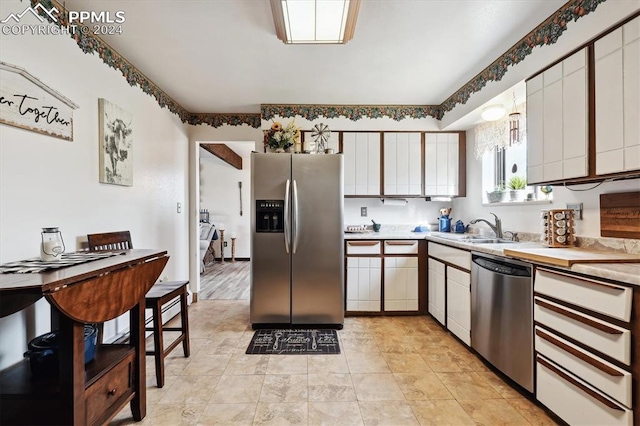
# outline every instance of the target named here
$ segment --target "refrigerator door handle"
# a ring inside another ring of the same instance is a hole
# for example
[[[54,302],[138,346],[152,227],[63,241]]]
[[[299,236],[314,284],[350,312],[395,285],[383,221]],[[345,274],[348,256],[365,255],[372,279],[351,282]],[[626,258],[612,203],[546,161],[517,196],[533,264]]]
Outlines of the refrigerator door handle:
[[[290,213],[290,181],[288,178],[286,181],[284,200],[284,235],[285,249],[287,254],[289,254],[290,248],[290,225],[289,221]]]
[[[296,253],[299,240],[299,206],[298,197],[297,184],[296,180],[293,180],[293,195],[292,199],[293,209],[293,249],[292,251],[294,255]]]

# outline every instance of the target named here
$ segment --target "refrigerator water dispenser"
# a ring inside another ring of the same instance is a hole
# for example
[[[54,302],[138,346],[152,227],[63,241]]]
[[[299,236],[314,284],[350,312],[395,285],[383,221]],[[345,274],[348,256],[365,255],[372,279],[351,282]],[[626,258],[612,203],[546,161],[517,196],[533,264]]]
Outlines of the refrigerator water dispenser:
[[[267,232],[271,232],[280,233],[284,232],[284,200],[256,200],[256,232],[260,233]]]

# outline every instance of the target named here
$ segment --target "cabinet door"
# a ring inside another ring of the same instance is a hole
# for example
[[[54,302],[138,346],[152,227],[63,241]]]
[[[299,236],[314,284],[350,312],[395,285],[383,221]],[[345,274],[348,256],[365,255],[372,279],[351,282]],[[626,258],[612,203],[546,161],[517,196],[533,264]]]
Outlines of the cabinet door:
[[[527,82],[527,154],[527,168],[528,180],[530,184],[559,181],[588,175],[588,99],[587,54],[586,48],[579,51],[535,77]]]
[[[587,176],[588,172],[587,156],[588,136],[587,112],[588,108],[587,91],[588,85],[586,63],[586,50],[582,50],[563,61],[563,73],[562,124],[562,154],[563,162],[562,179]]]
[[[381,308],[381,258],[377,257],[347,257],[347,267],[346,288],[347,300],[346,311],[360,311],[379,312]]]
[[[562,171],[562,117],[563,107],[562,102],[563,98],[562,67],[561,63],[544,72],[544,80],[545,86],[543,90],[543,176],[545,181],[561,180],[563,176]]]
[[[447,290],[447,328],[465,343],[470,346],[471,305],[470,290],[470,274],[451,267],[446,268],[447,274],[446,278]]]
[[[364,133],[344,132],[343,137],[344,177],[344,191],[345,195],[380,195],[380,137],[379,133]]]
[[[418,257],[385,257],[384,262],[384,311],[418,311]]]
[[[425,195],[436,195],[455,196],[459,194],[458,178],[459,174],[459,135],[456,133],[427,133],[425,136]]]
[[[640,18],[637,18],[597,41],[594,46],[595,62],[595,79],[596,101],[595,107],[596,131],[596,174],[606,174],[640,169],[640,125],[638,119],[640,115],[640,97],[636,94],[640,93]]]
[[[428,263],[428,309],[430,314],[438,321],[445,326],[446,321],[445,314],[445,265],[439,261],[429,258]]]
[[[421,195],[422,188],[421,138],[420,133],[384,133],[384,195]]]
[[[542,83],[543,75],[540,74],[527,82],[527,111],[526,115],[527,137],[527,179],[528,183],[533,184],[539,183],[544,181],[543,172],[543,97]]]

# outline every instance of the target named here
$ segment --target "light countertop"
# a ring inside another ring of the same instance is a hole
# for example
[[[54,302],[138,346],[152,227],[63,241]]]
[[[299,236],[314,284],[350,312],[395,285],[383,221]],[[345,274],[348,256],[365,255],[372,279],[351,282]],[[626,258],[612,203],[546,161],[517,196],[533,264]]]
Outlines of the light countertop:
[[[542,248],[547,247],[540,243],[528,241],[491,244],[493,243],[472,243],[459,240],[470,236],[467,234],[462,234],[431,232],[422,233],[392,229],[387,231],[359,233],[344,233],[345,240],[399,240],[403,239],[420,240],[424,239],[430,241],[466,250],[500,256],[504,256],[504,249],[535,248]],[[603,278],[628,284],[640,286],[640,263],[576,263],[570,268],[553,267],[563,269],[593,277]]]

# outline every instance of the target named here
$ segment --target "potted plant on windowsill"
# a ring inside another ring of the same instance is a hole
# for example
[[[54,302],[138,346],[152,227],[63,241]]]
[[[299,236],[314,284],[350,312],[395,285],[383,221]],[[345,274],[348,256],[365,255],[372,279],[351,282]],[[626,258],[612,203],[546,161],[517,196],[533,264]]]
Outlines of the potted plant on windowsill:
[[[505,202],[507,193],[505,189],[504,185],[497,185],[493,191],[487,191],[487,199],[489,203],[494,203]]]
[[[513,202],[524,201],[526,197],[526,188],[527,184],[525,178],[518,176],[514,176],[509,180],[508,187],[510,190],[510,200]]]

